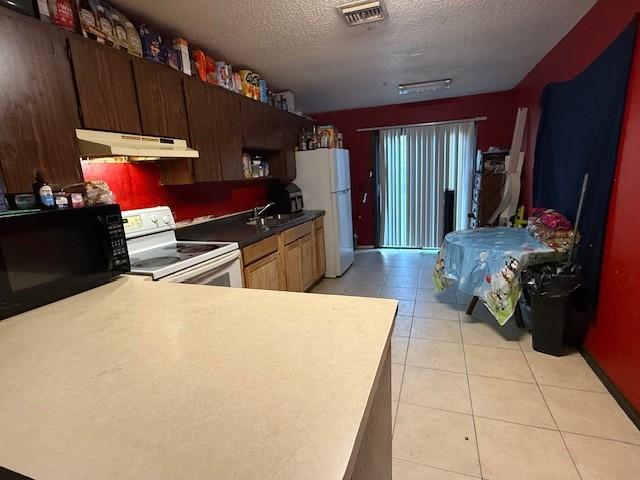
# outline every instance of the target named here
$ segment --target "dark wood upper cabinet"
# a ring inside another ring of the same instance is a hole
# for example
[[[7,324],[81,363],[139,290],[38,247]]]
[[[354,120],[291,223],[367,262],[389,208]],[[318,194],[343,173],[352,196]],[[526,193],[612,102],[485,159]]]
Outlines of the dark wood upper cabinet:
[[[131,56],[126,53],[79,36],[70,36],[69,41],[74,75],[84,128],[90,129],[139,134],[142,133],[131,61]]]
[[[215,88],[193,78],[184,78],[184,84],[185,98],[190,134],[191,147],[199,150],[200,158],[192,159],[194,182],[206,182],[223,180],[222,164],[220,159],[219,140],[219,131],[218,127],[219,119],[217,114],[218,106],[218,98]]]
[[[278,151],[283,149],[285,117],[283,111],[263,104],[264,116],[265,130],[265,148]]]
[[[28,18],[17,18],[0,11],[0,75],[2,86],[0,90],[0,161],[8,193],[30,192],[36,171],[40,170],[49,183],[62,186],[83,181],[75,130],[80,124],[71,68],[67,56],[65,32]]]
[[[239,95],[225,90],[221,88],[213,88],[216,98],[216,110],[218,133],[217,138],[223,177],[224,180],[242,180],[244,177],[242,165],[242,123],[240,107],[240,100],[244,99]]]
[[[145,60],[132,58],[136,90],[141,119],[142,133],[147,135],[168,137],[188,140],[189,134],[182,80],[184,75],[167,67]]]
[[[250,149],[262,149],[266,148],[265,124],[265,112],[267,107],[262,103],[246,97],[240,96],[240,106],[242,121],[243,147]]]

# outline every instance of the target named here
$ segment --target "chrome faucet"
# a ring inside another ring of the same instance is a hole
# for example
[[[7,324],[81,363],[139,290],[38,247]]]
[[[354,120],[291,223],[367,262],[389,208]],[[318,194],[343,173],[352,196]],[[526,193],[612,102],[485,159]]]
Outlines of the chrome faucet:
[[[259,206],[254,207],[253,212],[253,218],[258,218],[267,210],[272,207],[276,205],[275,202],[271,202],[266,205],[261,207]]]

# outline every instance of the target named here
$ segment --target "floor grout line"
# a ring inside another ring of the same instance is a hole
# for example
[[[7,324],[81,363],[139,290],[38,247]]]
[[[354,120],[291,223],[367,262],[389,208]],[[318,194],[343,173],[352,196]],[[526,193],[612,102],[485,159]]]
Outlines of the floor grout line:
[[[480,477],[459,472],[436,466],[430,465],[413,460],[409,460],[401,457],[397,457],[393,456],[392,458],[398,459],[409,463],[442,471],[459,475],[465,476],[471,479],[483,479]]]
[[[569,448],[561,431],[560,431],[558,423],[544,395],[540,385],[537,380],[527,357],[521,347],[522,352],[528,367],[536,383],[535,383],[538,390],[552,419],[557,428],[560,433],[560,437],[572,463],[580,479],[582,479],[582,476],[578,468],[575,460]]]
[[[462,343],[463,355],[465,366],[465,371],[468,390],[470,404],[471,408],[474,431],[475,438],[476,442],[476,449],[478,458],[478,462],[480,471],[480,476],[484,477],[481,458],[479,446],[479,437],[477,429],[476,420],[474,413],[473,403],[473,399],[471,393],[471,388],[469,378],[469,374],[464,343]],[[460,325],[460,329],[462,329],[460,315],[458,312],[458,318]]]

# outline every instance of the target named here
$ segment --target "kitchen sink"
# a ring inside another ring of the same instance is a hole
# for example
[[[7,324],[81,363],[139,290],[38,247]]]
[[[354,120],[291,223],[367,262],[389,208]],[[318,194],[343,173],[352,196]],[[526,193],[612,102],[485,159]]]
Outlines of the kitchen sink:
[[[303,215],[305,215],[302,213],[298,214],[278,214],[270,216],[254,218],[250,218],[248,222],[246,222],[247,225],[262,226],[277,226],[282,225],[290,221]]]

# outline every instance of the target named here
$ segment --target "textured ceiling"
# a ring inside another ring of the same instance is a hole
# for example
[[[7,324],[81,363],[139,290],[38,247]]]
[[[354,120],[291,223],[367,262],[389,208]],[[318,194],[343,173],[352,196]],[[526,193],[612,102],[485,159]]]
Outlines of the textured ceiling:
[[[335,9],[343,0],[114,0],[123,10],[170,33],[178,33],[208,50],[214,57],[224,59],[235,65],[244,65],[261,74],[275,89],[291,89],[296,95],[296,108],[308,113],[457,96],[510,89],[561,39],[594,4],[594,0],[385,0],[388,18],[382,22],[348,28]],[[397,84],[432,80],[452,77],[453,87],[445,91],[398,97]]]

